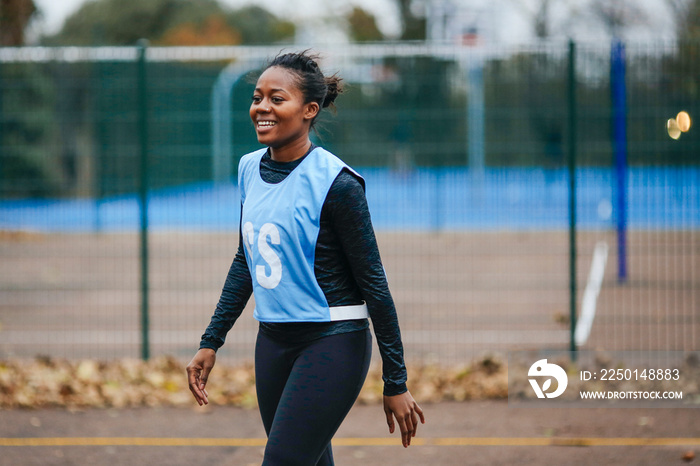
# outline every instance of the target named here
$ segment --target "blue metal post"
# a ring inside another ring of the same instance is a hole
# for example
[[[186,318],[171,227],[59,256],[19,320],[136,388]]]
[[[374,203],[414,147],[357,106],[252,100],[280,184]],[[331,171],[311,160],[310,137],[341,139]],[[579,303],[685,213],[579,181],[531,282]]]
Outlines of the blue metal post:
[[[626,119],[627,115],[626,94],[625,63],[625,45],[618,39],[614,39],[611,52],[611,86],[613,143],[615,170],[615,201],[618,256],[618,282],[625,282],[627,278],[627,256],[626,249],[627,225],[626,221],[627,193],[626,185],[627,171],[627,140]]]

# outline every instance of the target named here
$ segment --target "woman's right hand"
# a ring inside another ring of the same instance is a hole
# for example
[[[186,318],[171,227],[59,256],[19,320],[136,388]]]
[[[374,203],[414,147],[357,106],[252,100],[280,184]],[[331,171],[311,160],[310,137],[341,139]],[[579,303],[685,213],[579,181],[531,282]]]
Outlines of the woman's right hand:
[[[206,390],[206,384],[210,373],[215,363],[216,357],[216,352],[208,348],[201,348],[195,355],[186,368],[188,378],[189,388],[200,406],[208,404],[208,394]]]

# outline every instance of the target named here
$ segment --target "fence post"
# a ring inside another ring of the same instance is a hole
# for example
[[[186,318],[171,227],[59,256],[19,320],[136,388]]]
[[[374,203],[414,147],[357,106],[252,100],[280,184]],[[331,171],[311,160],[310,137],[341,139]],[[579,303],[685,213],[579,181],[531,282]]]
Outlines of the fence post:
[[[142,39],[138,43],[137,88],[139,155],[139,189],[140,211],[140,266],[141,288],[141,356],[143,360],[148,360],[150,356],[149,327],[149,261],[148,238],[148,194],[149,188],[148,131],[148,117],[146,53],[148,44],[146,40]]]
[[[3,182],[2,184],[3,177],[4,165],[6,161],[6,157],[3,157],[4,152],[4,133],[5,127],[4,118],[4,106],[3,102],[4,92],[3,64],[0,62],[0,194],[2,194]]]
[[[569,186],[569,252],[570,320],[570,349],[573,359],[576,360],[576,353],[575,332],[577,317],[576,301],[577,297],[576,268],[577,251],[576,242],[576,156],[577,126],[576,73],[576,46],[573,40],[569,40],[568,56],[568,81],[567,85],[568,115],[568,164]]]

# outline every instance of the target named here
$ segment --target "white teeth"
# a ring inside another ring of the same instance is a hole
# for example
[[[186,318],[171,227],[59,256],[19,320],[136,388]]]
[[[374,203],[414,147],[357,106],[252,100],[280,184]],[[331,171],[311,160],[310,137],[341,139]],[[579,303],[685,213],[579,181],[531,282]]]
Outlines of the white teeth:
[[[258,126],[269,127],[276,125],[276,122],[272,121],[258,121],[257,124]]]

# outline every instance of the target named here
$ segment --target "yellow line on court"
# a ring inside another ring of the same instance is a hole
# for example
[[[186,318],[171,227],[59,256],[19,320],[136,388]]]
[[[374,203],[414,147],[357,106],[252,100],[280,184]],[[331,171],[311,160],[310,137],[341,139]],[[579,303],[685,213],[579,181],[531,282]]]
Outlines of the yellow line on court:
[[[566,446],[700,446],[700,438],[553,438],[551,445]]]
[[[442,446],[696,446],[700,445],[700,438],[616,438],[576,437],[569,438],[563,437],[495,437],[491,438],[438,438],[432,439],[432,444]]]
[[[623,446],[700,446],[700,438],[641,438],[557,437],[464,437],[462,438],[414,438],[411,445],[458,446]],[[135,437],[40,437],[36,438],[0,438],[0,447],[59,446],[177,446],[227,447],[260,447],[265,445],[267,439],[261,438],[175,438]],[[333,446],[394,446],[400,443],[399,438],[338,438],[333,440]]]
[[[497,437],[485,438],[474,438],[469,437],[465,438],[437,438],[433,439],[433,444],[440,446],[545,446],[551,444],[551,438],[527,438],[507,437],[501,438]]]
[[[235,446],[239,447],[262,446],[266,445],[266,439],[258,438],[162,438],[140,437],[80,437],[70,438],[58,437],[48,438],[0,438],[0,446]]]

